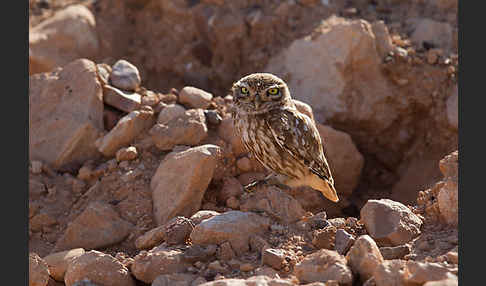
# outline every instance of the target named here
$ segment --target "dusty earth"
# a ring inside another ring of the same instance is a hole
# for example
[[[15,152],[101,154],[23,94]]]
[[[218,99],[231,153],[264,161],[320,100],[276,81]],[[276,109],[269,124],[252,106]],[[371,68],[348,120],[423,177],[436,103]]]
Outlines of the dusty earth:
[[[29,107],[29,215],[30,285],[221,285],[458,285],[457,172],[458,109],[457,0],[423,1],[313,1],[226,1],[222,0],[176,1],[133,0],[127,1],[31,0],[29,12]],[[263,187],[246,194],[241,187],[268,172],[249,156],[233,133],[231,117],[232,98],[227,94],[232,82],[247,74],[262,71],[275,73],[287,81],[298,108],[316,121],[341,199],[336,205],[309,188],[282,190],[275,187]]]

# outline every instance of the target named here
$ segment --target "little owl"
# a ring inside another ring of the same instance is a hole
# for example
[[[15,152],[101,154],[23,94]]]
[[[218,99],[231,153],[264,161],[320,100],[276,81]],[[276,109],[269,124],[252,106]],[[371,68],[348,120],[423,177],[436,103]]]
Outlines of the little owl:
[[[285,82],[273,74],[267,73],[255,73],[242,78],[232,85],[232,93],[235,106],[233,118],[236,131],[247,151],[272,173],[263,180],[257,181],[245,186],[246,191],[261,183],[268,183],[283,184],[290,187],[309,186],[321,192],[325,197],[334,202],[339,201],[330,169],[324,154],[320,136],[312,119],[297,110],[291,98],[290,92]]]

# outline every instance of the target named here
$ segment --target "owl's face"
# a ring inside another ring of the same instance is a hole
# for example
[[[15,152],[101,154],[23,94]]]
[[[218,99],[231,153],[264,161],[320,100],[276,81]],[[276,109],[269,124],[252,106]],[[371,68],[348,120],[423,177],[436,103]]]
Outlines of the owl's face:
[[[235,83],[233,85],[232,89],[233,101],[238,109],[249,114],[256,114],[263,113],[276,108],[292,105],[290,93],[286,84],[283,80],[272,74],[268,73],[255,73],[244,77]]]

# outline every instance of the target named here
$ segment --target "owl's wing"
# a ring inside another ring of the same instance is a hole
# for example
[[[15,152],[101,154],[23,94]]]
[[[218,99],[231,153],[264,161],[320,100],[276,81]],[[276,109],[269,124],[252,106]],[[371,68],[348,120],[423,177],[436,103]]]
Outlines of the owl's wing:
[[[266,122],[267,125],[273,135],[274,140],[282,149],[290,154],[294,158],[304,163],[311,171],[322,179],[327,181],[333,185],[334,181],[327,161],[324,154],[319,133],[312,120],[307,116],[296,111],[286,109],[271,115]]]

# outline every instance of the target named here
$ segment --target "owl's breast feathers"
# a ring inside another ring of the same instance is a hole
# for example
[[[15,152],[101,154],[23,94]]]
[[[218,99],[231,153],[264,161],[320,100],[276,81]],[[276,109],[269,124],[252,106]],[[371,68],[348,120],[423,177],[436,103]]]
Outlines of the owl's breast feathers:
[[[334,183],[328,163],[324,155],[321,139],[318,131],[313,121],[307,116],[292,108],[271,111],[266,121],[267,125],[273,135],[273,138],[280,148],[291,155],[294,159],[301,162],[313,173],[332,184]]]

